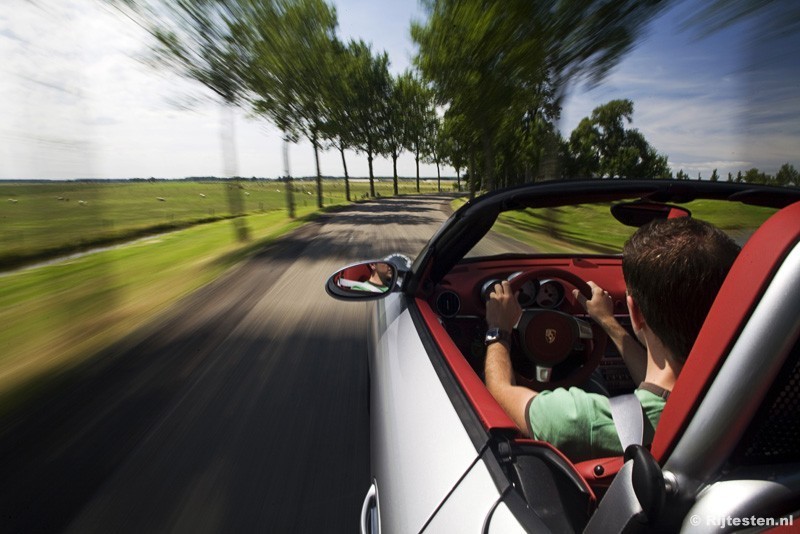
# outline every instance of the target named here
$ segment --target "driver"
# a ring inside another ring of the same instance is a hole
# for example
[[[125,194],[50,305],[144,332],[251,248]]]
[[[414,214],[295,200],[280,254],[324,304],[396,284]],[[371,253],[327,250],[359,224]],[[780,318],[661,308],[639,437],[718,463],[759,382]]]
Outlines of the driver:
[[[621,353],[633,380],[640,385],[635,392],[652,427],[645,430],[644,444],[649,445],[666,401],[717,293],[740,249],[725,233],[708,223],[687,217],[652,222],[638,229],[624,245],[622,267],[627,290],[627,304],[632,326],[638,341],[633,339],[614,317],[612,299],[608,293],[591,281],[592,296],[588,299],[575,290],[573,294],[592,319],[602,327]],[[489,327],[496,327],[507,334],[488,344],[485,363],[485,377],[487,388],[520,429],[532,438],[553,444],[574,462],[622,454],[621,444],[612,417],[608,398],[576,387],[537,391],[516,385],[510,358],[509,334],[518,322],[522,312],[508,281],[496,285],[487,302],[486,318]]]
[[[363,282],[354,282],[349,288],[369,292],[382,293],[387,291],[392,280],[393,274],[392,265],[386,262],[378,262],[369,264],[370,275],[369,279]]]

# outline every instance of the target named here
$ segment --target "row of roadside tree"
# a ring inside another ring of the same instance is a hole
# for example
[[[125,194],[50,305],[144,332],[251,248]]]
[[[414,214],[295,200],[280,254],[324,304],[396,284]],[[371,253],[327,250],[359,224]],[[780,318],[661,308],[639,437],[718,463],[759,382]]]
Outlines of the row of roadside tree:
[[[655,0],[583,1],[525,0],[422,0],[428,16],[424,22],[412,23],[411,34],[418,47],[413,69],[395,76],[389,70],[389,56],[361,40],[342,41],[337,35],[338,20],[335,9],[323,0],[109,0],[144,27],[154,36],[153,63],[206,85],[229,110],[239,106],[279,127],[287,144],[305,138],[313,144],[317,178],[317,202],[321,208],[323,197],[319,150],[334,149],[341,153],[347,196],[350,201],[346,149],[367,156],[371,193],[374,197],[373,159],[381,155],[393,161],[394,191],[397,195],[397,160],[405,150],[414,155],[418,190],[420,161],[454,167],[459,183],[464,172],[472,192],[544,179],[580,177],[663,178],[671,176],[666,156],[658,153],[638,130],[626,127],[632,120],[634,104],[629,100],[615,100],[597,107],[565,140],[556,127],[566,89],[577,82],[599,83],[634,45],[646,25],[671,2]],[[798,184],[797,170],[787,163],[774,178],[754,169],[731,180]],[[677,178],[689,178],[681,169]]]

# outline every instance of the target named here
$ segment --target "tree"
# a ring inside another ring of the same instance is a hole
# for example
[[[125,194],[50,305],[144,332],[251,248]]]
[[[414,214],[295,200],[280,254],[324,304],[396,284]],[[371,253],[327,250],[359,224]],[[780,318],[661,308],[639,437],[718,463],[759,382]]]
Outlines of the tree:
[[[433,129],[437,124],[437,119],[434,107],[434,95],[428,86],[410,72],[407,72],[401,79],[406,100],[404,112],[406,132],[406,148],[414,154],[416,171],[416,191],[420,192],[420,180],[419,163],[421,158],[427,158],[432,154],[434,139]]]
[[[409,144],[409,137],[410,124],[414,119],[408,115],[411,111],[413,94],[413,77],[408,72],[397,78],[390,78],[390,82],[386,87],[387,92],[383,96],[383,101],[381,122],[383,126],[384,140],[384,147],[387,155],[392,158],[393,168],[393,189],[394,195],[399,195],[398,186],[397,160],[401,153]]]
[[[766,184],[771,181],[771,177],[755,168],[752,168],[744,173],[743,179],[745,183],[752,184]]]
[[[441,192],[441,164],[444,160],[444,153],[445,155],[447,141],[442,130],[441,121],[434,116],[432,121],[429,122],[429,127],[425,152],[425,162],[436,164],[437,174],[437,191]],[[417,189],[419,192],[419,185],[417,185]],[[419,178],[416,183],[419,184]]]
[[[246,69],[241,52],[241,22],[245,17],[247,2],[216,0],[185,0],[178,2],[169,2],[165,0],[109,0],[113,5],[131,17],[154,37],[155,41],[151,46],[152,55],[148,62],[156,67],[165,69],[185,78],[199,82],[217,96],[225,106],[236,106],[245,90],[242,76]]]
[[[557,2],[550,0],[509,0],[505,2],[486,2],[482,0],[425,0],[429,15],[426,25],[412,25],[412,36],[419,45],[419,53],[415,61],[425,77],[433,83],[439,102],[464,117],[468,126],[479,140],[486,184],[491,190],[496,184],[492,173],[501,167],[508,173],[514,169],[507,157],[503,164],[496,163],[494,149],[499,144],[507,148],[518,142],[513,134],[525,115],[533,115],[547,105],[558,111],[567,85],[585,77],[595,82],[601,80],[633,45],[641,29],[662,8],[659,0],[622,0],[618,2],[591,0],[580,2]],[[560,144],[556,136],[546,135],[538,142],[545,145],[544,151],[536,147],[543,172],[550,177],[555,177],[554,155]],[[530,138],[524,145],[537,146]]]
[[[518,46],[523,36],[530,36],[534,29],[525,25],[525,21],[515,20],[505,3],[486,3],[480,0],[467,0],[461,1],[444,0],[427,2],[429,15],[426,25],[412,24],[412,36],[419,45],[419,53],[415,60],[423,75],[433,83],[439,103],[448,106],[450,110],[462,116],[480,140],[483,154],[484,177],[489,189],[494,189],[493,167],[493,143],[507,106],[521,91],[532,88],[545,75],[541,59],[533,40],[526,40],[524,45]]]
[[[591,116],[583,119],[571,134],[568,147],[569,152],[565,167],[571,176],[601,176],[627,178],[661,178],[670,175],[667,158],[657,153],[637,129],[625,129],[625,123],[632,123],[633,103],[629,100],[613,100],[594,109]]]
[[[463,126],[464,122],[463,116],[448,112],[444,116],[440,130],[441,142],[440,148],[442,160],[447,162],[453,167],[456,172],[457,178],[457,187],[460,192],[461,189],[461,170],[466,167],[469,156],[469,147],[471,143]]]
[[[777,185],[785,186],[788,185],[800,185],[800,173],[796,170],[794,166],[788,163],[784,163],[775,176],[775,181]]]
[[[354,57],[346,45],[337,40],[334,43],[335,56],[334,63],[342,75],[331,77],[324,100],[328,109],[328,121],[323,125],[322,136],[328,141],[331,146],[340,152],[345,179],[345,190],[347,202],[351,200],[349,176],[345,154],[345,150],[354,147],[355,143],[353,133],[355,129],[354,122],[354,111],[358,103],[352,77],[348,74],[354,70],[353,63]]]
[[[352,145],[356,150],[367,154],[369,170],[370,196],[375,197],[373,162],[374,155],[385,153],[383,125],[381,121],[384,114],[384,96],[389,93],[391,78],[388,68],[389,60],[385,52],[377,56],[373,55],[370,46],[360,40],[348,43],[348,50],[352,57],[347,75],[351,77],[354,100],[357,104],[352,111]]]
[[[709,181],[716,182],[719,180],[719,175],[717,170],[718,169],[714,168],[712,174]]]
[[[129,16],[153,36],[154,42],[151,46],[152,56],[148,59],[152,65],[172,72],[180,76],[200,83],[218,98],[223,110],[220,127],[224,174],[234,178],[238,173],[233,110],[240,103],[245,90],[243,76],[246,70],[242,48],[244,25],[250,3],[246,0],[235,1],[217,0],[182,0],[174,3],[163,0],[108,0],[111,4]],[[244,210],[240,187],[229,186],[227,190],[231,214],[238,215]],[[235,216],[234,225],[237,236],[240,240],[247,240],[249,231],[243,218]]]
[[[284,133],[286,139],[294,140],[299,136],[304,136],[312,143],[315,158],[318,206],[323,207],[322,181],[319,157],[320,143],[328,113],[324,98],[330,94],[336,55],[335,36],[337,21],[335,10],[322,0],[274,0],[270,3],[264,2],[256,3],[252,16],[248,20],[251,28],[250,51],[249,87],[256,96],[254,103],[255,111],[268,115]]]

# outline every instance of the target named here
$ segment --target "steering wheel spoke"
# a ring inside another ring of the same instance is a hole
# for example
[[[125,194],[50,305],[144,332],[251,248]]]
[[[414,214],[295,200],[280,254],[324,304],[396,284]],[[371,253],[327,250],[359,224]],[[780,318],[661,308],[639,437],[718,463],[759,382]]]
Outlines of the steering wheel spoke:
[[[536,368],[536,380],[541,383],[549,383],[551,379],[552,375],[552,367],[536,365],[535,370]]]
[[[586,321],[573,317],[577,328],[578,338],[581,339],[594,339],[594,333],[591,324]]]

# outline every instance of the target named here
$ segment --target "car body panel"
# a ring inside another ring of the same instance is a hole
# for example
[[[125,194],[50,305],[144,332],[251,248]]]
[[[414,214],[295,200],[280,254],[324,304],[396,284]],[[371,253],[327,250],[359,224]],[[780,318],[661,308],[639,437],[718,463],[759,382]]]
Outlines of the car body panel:
[[[377,483],[380,505],[381,532],[417,532],[423,527],[449,493],[477,459],[479,454],[465,430],[460,418],[442,387],[409,313],[398,294],[380,303],[385,303],[383,312],[378,312],[385,322],[385,330],[378,332],[376,351],[370,362],[372,470]],[[498,491],[491,485],[490,491]],[[405,468],[394,469],[399,465]]]
[[[488,530],[488,534],[511,534],[524,533],[525,531],[519,524],[516,518],[506,504],[501,502],[492,515]]]
[[[525,532],[513,515],[502,519],[495,518],[493,509],[501,498],[492,481],[491,475],[482,459],[474,465],[448,498],[434,517],[425,532],[468,532],[476,530],[476,526],[484,524],[502,524],[503,532]]]

